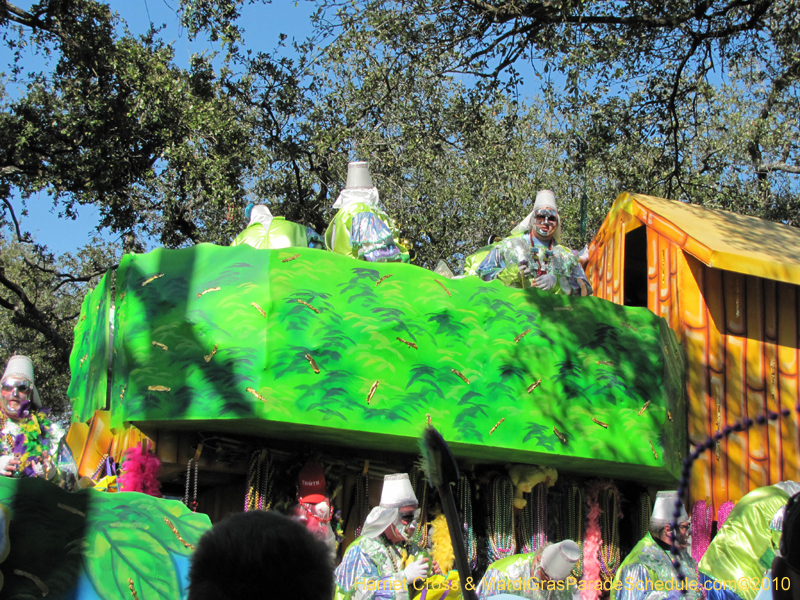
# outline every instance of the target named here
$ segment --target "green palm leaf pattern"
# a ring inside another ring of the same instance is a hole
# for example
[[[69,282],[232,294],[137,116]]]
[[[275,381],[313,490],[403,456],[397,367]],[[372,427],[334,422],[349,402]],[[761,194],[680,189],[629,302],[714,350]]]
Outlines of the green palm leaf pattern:
[[[532,289],[521,291],[476,278],[446,279],[407,263],[370,264],[314,249],[258,250],[245,245],[231,248],[203,245],[180,250],[164,250],[124,257],[117,272],[118,326],[112,384],[112,424],[133,421],[160,428],[180,419],[214,420],[217,430],[236,432],[238,419],[251,419],[252,430],[267,436],[288,424],[301,427],[310,442],[335,440],[342,445],[391,432],[394,448],[416,453],[416,427],[431,415],[458,454],[501,461],[514,454],[520,461],[584,468],[587,473],[614,476],[614,464],[636,465],[653,481],[671,482],[679,470],[678,452],[685,446],[684,372],[678,343],[662,319],[645,310],[628,309],[594,298],[569,299]],[[663,430],[669,434],[657,461],[649,448]],[[580,443],[562,444],[552,431],[554,425]],[[489,432],[501,417],[509,419],[490,439]],[[647,418],[635,417],[640,407],[650,400]],[[610,424],[607,430],[591,422],[593,414]],[[94,317],[93,306],[84,306],[86,321]],[[365,398],[377,381],[376,393],[368,405]],[[88,383],[76,378],[78,389]]]

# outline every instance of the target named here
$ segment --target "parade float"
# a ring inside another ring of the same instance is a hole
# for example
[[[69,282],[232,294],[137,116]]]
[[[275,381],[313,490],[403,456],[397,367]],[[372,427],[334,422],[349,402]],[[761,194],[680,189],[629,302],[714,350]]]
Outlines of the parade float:
[[[104,570],[96,561],[112,561],[116,588],[94,583],[90,588],[101,598],[119,597],[118,590],[142,589],[145,570],[121,570],[114,566],[165,555],[163,551],[183,553],[203,529],[195,521],[188,533],[160,518],[163,511],[208,523],[243,508],[287,508],[295,493],[295,474],[310,455],[322,458],[345,544],[354,536],[380,489],[379,477],[393,470],[410,471],[425,508],[425,483],[416,467],[421,430],[430,422],[445,436],[463,471],[459,504],[469,532],[473,565],[516,550],[534,549],[550,538],[582,537],[584,492],[598,477],[608,483],[597,498],[613,514],[620,509],[619,485],[637,504],[648,495],[644,486],[674,487],[686,449],[683,354],[666,322],[644,308],[626,308],[594,297],[571,297],[471,278],[450,279],[408,263],[369,263],[312,248],[261,249],[203,244],[191,248],[126,255],[86,298],[75,332],[70,393],[74,421],[67,438],[83,481],[101,479],[111,460],[119,463],[125,450],[143,443],[161,459],[160,479],[168,501],[134,493],[78,492],[102,500],[79,527],[114,521],[102,503],[126,503],[125,496],[137,496],[148,516],[148,545],[137,541],[143,530],[119,526],[97,535],[107,546],[86,549],[77,584]],[[182,563],[173,558],[166,564],[178,565],[147,597],[166,598],[181,592]],[[607,552],[618,557],[622,546],[617,520],[608,518]],[[522,532],[509,520],[515,505]],[[45,573],[33,575],[52,588]],[[431,521],[435,498],[428,492]]]
[[[686,366],[682,349],[667,321],[644,307],[627,307],[599,298],[556,295],[533,288],[517,289],[471,277],[452,279],[408,263],[369,263],[314,248],[261,249],[201,244],[191,248],[126,255],[84,300],[71,358],[73,421],[66,439],[80,479],[89,487],[112,473],[128,449],[143,449],[159,458],[163,500],[132,492],[108,493],[89,488],[68,497],[83,498],[77,520],[67,538],[80,558],[69,578],[58,579],[58,560],[6,581],[6,591],[47,585],[52,597],[107,598],[131,597],[175,598],[185,591],[185,557],[206,527],[234,511],[274,508],[287,512],[296,501],[297,474],[311,456],[323,463],[342,549],[357,535],[369,508],[376,503],[384,473],[409,472],[421,503],[423,524],[434,520],[437,502],[418,467],[420,433],[432,423],[447,440],[463,474],[456,491],[472,568],[479,572],[487,563],[515,552],[533,551],[547,541],[571,538],[581,543],[586,527],[600,534],[600,577],[611,579],[623,553],[640,538],[650,515],[650,490],[675,488],[687,450]],[[2,484],[13,527],[21,527],[26,486],[44,483],[12,480]],[[117,520],[122,508],[133,501],[147,517]],[[428,527],[420,527],[417,543],[426,544]],[[73,508],[71,502],[54,498],[55,505]]]

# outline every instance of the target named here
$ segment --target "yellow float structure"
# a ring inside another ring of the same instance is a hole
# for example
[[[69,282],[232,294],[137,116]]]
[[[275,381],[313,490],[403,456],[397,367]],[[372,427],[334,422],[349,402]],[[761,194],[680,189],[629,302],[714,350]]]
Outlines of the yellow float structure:
[[[744,215],[643,195],[624,193],[617,198],[589,248],[587,274],[597,296],[621,305],[644,306],[667,321],[686,350],[689,440],[693,444],[701,443],[729,424],[781,409],[794,409],[800,400],[798,340],[800,292],[800,229]],[[705,500],[713,503],[715,512],[725,501],[739,499],[751,490],[785,480],[800,480],[799,428],[796,410],[792,416],[732,434],[694,464],[691,488],[692,501]]]

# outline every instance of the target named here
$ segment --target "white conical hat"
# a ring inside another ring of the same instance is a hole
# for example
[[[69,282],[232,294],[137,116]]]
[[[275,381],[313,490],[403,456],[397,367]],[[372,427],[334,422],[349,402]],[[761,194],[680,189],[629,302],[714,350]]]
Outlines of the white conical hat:
[[[367,162],[352,162],[348,164],[348,173],[345,187],[338,196],[333,206],[334,209],[338,209],[345,208],[351,204],[359,202],[366,204],[373,208],[380,208],[380,204],[378,191],[372,181]]]
[[[677,491],[661,491],[657,493],[650,521],[651,525],[662,526],[673,522],[675,506],[678,495]],[[680,515],[677,522],[682,523],[690,520],[682,502],[680,508]]]
[[[381,496],[380,504],[372,509],[365,521],[361,531],[361,536],[367,538],[376,538],[388,528],[396,519],[399,513],[399,508],[405,506],[418,506],[418,502],[407,474],[403,473],[385,475]]]
[[[31,401],[38,407],[42,406],[37,390],[35,386],[33,362],[28,356],[16,355],[10,358],[6,366],[5,371],[2,376],[2,380],[9,378],[14,378],[27,380],[31,385],[33,392],[31,396]]]
[[[360,161],[348,163],[348,171],[345,189],[365,189],[375,187],[372,181],[369,169],[368,162]]]
[[[418,506],[418,501],[410,482],[408,475],[404,473],[385,475],[379,507],[384,508],[399,508],[405,506]]]
[[[581,550],[577,543],[572,540],[565,540],[561,542],[547,546],[542,553],[541,562],[541,567],[552,580],[563,580],[570,574],[574,567],[581,557]]]
[[[537,192],[534,204],[533,212],[535,212],[541,208],[549,207],[558,212],[558,209],[554,192],[550,190],[541,190]]]

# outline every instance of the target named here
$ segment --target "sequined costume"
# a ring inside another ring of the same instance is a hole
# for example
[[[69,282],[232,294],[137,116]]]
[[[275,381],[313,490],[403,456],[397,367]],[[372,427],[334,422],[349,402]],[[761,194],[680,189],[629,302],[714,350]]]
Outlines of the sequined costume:
[[[376,538],[362,536],[355,540],[348,548],[341,563],[335,570],[336,584],[335,600],[408,600],[409,591],[403,571],[403,561],[402,552],[398,547],[393,545],[382,535]]]
[[[484,252],[490,248],[478,265],[473,265],[476,261],[473,256],[467,257],[465,264],[468,265],[467,273],[477,275],[486,282],[496,279],[511,287],[533,287],[532,279],[539,275],[550,274],[556,275],[556,283],[552,293],[570,295],[592,295],[592,288],[580,264],[578,254],[561,245],[553,243],[546,245],[530,233],[523,233],[508,237],[490,247],[483,248],[478,252]],[[531,278],[522,278],[519,266],[520,261],[527,261],[531,270]]]
[[[371,203],[355,201],[340,208],[325,233],[325,241],[328,248],[335,252],[371,262],[409,262],[409,254],[406,248],[398,241],[399,233],[395,227],[394,222],[376,203]]]
[[[781,487],[790,481],[774,485],[758,488],[745,495],[736,505],[708,548],[699,565],[700,578],[706,588],[709,600],[754,600],[759,590],[754,583],[760,582],[771,565],[779,546],[782,527],[782,510],[791,495]],[[735,589],[723,587],[725,581],[739,581],[744,579],[752,585],[737,585]]]
[[[567,600],[572,597],[577,582],[542,580],[535,576],[536,571],[541,559],[542,549],[534,553],[512,555],[494,562],[487,569],[477,589],[478,600],[483,600],[499,594],[510,594],[534,600]]]
[[[468,276],[478,276],[478,268],[486,258],[494,249],[498,247],[500,243],[496,242],[485,246],[465,258],[464,267],[464,274]]]
[[[298,247],[324,248],[324,239],[311,228],[286,220],[282,217],[272,217],[265,223],[258,221],[251,222],[232,242],[231,246],[246,244],[258,249]]]
[[[614,578],[609,600],[660,600],[664,599],[677,600],[681,598],[680,585],[668,551],[656,542],[649,532],[632,550],[620,566]],[[701,597],[696,570],[697,564],[686,549],[680,552],[679,559],[686,577],[687,594],[684,598],[688,600],[697,600]]]

